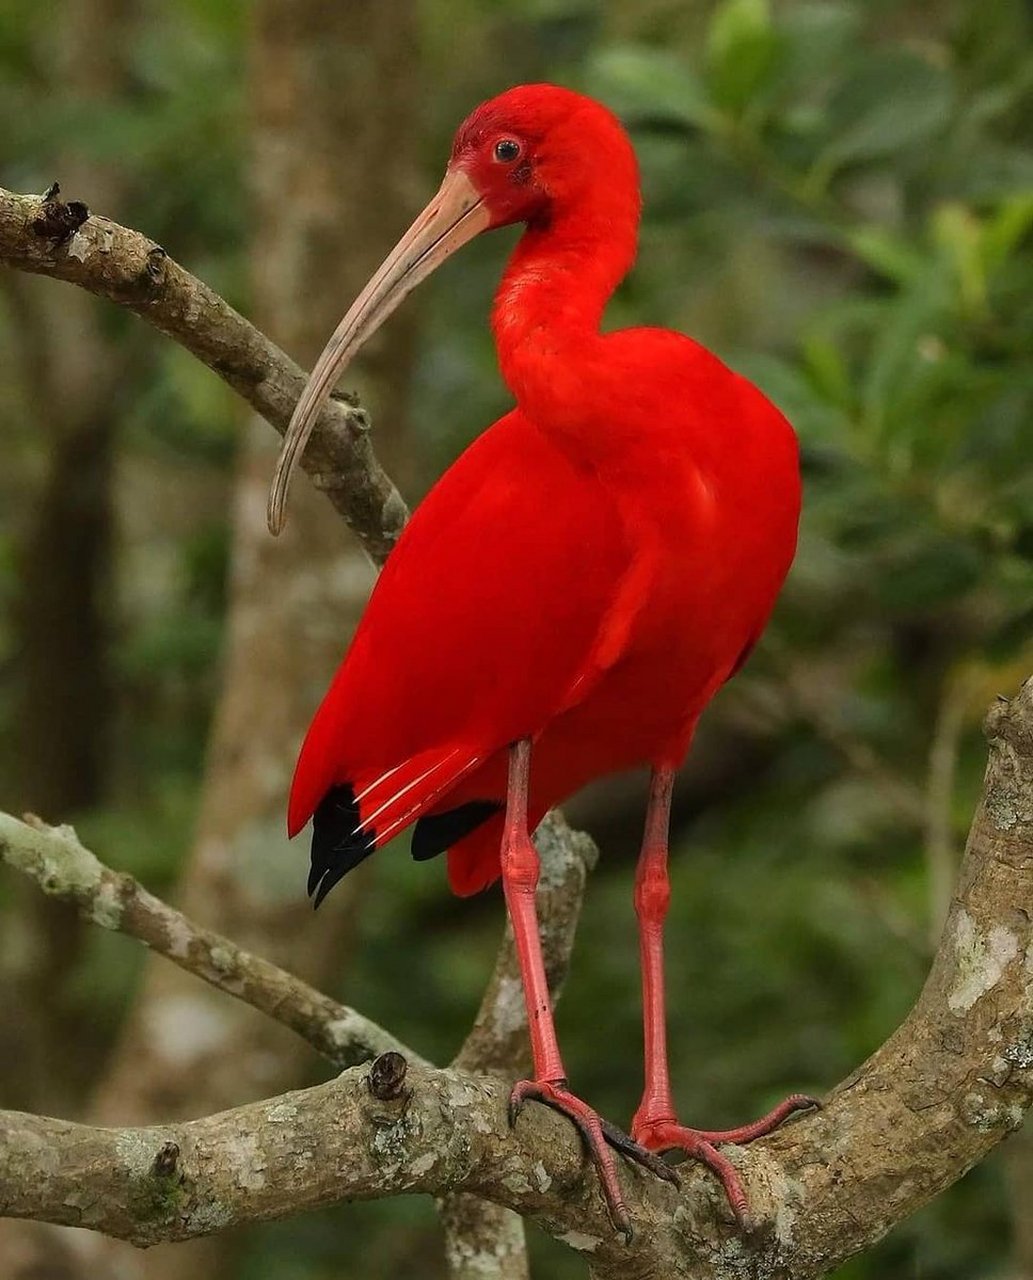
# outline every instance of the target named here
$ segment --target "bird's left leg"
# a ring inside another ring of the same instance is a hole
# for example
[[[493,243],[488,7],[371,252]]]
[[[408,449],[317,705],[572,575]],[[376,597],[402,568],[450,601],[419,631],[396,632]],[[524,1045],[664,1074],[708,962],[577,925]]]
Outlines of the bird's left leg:
[[[534,1079],[516,1082],[510,1095],[510,1123],[514,1123],[525,1100],[534,1098],[567,1116],[575,1124],[597,1169],[611,1221],[630,1241],[631,1223],[621,1192],[612,1147],[638,1161],[669,1182],[677,1178],[660,1159],[605,1120],[569,1090],[557,1040],[541,948],[535,898],[539,872],[539,858],[528,831],[527,808],[531,743],[524,739],[511,747],[507,803],[501,858],[504,893],[513,928],[527,1012],[533,1057]]]
[[[682,1150],[711,1169],[723,1184],[729,1203],[740,1222],[745,1222],[748,1211],[747,1197],[736,1169],[716,1147],[722,1143],[747,1143],[776,1129],[791,1113],[821,1105],[805,1095],[792,1095],[759,1120],[728,1131],[697,1130],[678,1124],[670,1084],[666,1033],[663,948],[663,927],[671,895],[667,870],[670,809],[674,778],[674,769],[657,768],[652,775],[643,843],[636,876],[635,907],[639,922],[642,975],[645,1055],[645,1089],[631,1128],[633,1140],[654,1151]]]

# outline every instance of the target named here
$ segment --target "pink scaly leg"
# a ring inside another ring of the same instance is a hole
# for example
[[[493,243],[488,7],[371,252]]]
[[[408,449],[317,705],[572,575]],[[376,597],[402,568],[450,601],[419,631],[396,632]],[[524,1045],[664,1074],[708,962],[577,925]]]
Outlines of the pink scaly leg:
[[[539,876],[539,857],[528,832],[527,805],[531,744],[524,739],[510,749],[509,785],[501,858],[504,893],[513,928],[529,1024],[535,1079],[516,1082],[510,1095],[510,1123],[514,1123],[526,1099],[538,1100],[567,1116],[578,1130],[598,1172],[608,1212],[615,1228],[630,1242],[633,1230],[619,1185],[612,1147],[645,1165],[667,1181],[676,1181],[676,1177],[664,1162],[602,1118],[569,1090],[556,1036],[542,954],[536,911],[535,892]]]
[[[715,1146],[721,1143],[745,1144],[774,1130],[793,1112],[821,1106],[815,1099],[802,1095],[792,1095],[760,1120],[728,1131],[695,1130],[678,1124],[670,1085],[666,1033],[663,945],[663,927],[669,904],[670,890],[667,867],[670,808],[675,771],[659,767],[652,776],[643,843],[636,875],[635,907],[639,922],[643,993],[645,1088],[631,1128],[633,1139],[652,1151],[682,1150],[711,1169],[721,1181],[736,1218],[744,1225],[748,1214],[747,1196],[734,1166]]]

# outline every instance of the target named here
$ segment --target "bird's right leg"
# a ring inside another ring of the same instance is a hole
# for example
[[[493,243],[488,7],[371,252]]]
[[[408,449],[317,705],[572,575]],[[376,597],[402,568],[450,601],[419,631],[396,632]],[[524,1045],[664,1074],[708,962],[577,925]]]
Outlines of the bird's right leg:
[[[629,1241],[633,1230],[621,1192],[612,1147],[638,1161],[669,1182],[678,1180],[664,1162],[605,1120],[569,1090],[555,1030],[540,941],[535,898],[540,862],[528,829],[527,812],[531,743],[525,739],[511,746],[504,833],[501,850],[501,866],[505,898],[514,933],[528,1019],[535,1078],[516,1082],[510,1095],[510,1123],[514,1123],[525,1100],[534,1098],[567,1116],[576,1125],[597,1170],[612,1223]]]
[[[740,1222],[746,1224],[748,1212],[747,1196],[734,1165],[718,1148],[721,1143],[744,1144],[773,1131],[792,1113],[821,1106],[816,1100],[804,1095],[792,1095],[762,1119],[725,1131],[698,1130],[678,1124],[670,1082],[666,1033],[663,950],[663,927],[671,896],[667,869],[670,811],[674,777],[673,768],[657,768],[652,775],[644,838],[636,876],[635,907],[639,922],[643,989],[645,1060],[645,1091],[630,1128],[634,1139],[655,1152],[680,1149],[712,1170],[723,1184],[731,1208]]]

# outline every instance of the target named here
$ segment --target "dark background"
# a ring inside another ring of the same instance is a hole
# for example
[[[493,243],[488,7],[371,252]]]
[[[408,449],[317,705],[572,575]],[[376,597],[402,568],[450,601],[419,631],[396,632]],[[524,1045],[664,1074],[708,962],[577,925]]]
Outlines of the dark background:
[[[690,333],[761,384],[801,434],[806,493],[800,554],[765,642],[708,714],[678,795],[668,973],[674,1078],[683,1119],[710,1127],[744,1121],[794,1089],[820,1092],[845,1075],[893,1030],[921,987],[982,773],[981,713],[1029,672],[1033,613],[1033,195],[1031,10],[1019,1],[618,0],[603,6],[568,0],[255,0],[65,0],[0,3],[0,185],[38,193],[58,177],[65,193],[152,236],[304,362],[312,360],[346,305],[438,182],[454,127],[478,101],[517,81],[548,79],[597,94],[624,117],[640,152],[646,208],[640,261],[608,312],[608,324],[663,323]],[[136,320],[62,285],[4,272],[0,289],[0,806],[74,823],[87,846],[235,937],[299,969],[442,1063],[455,1051],[473,1015],[502,924],[499,892],[462,904],[448,897],[441,864],[414,867],[401,846],[368,863],[315,922],[302,901],[306,853],[282,838],[283,800],[299,737],[345,643],[372,576],[334,515],[300,493],[289,537],[272,545],[261,518],[276,441],[207,370]],[[10,875],[0,876],[0,1105],[127,1122],[201,1113],[326,1075],[308,1052],[148,962],[137,945],[81,927]],[[373,415],[376,446],[411,501],[506,404],[486,321],[509,232],[467,249],[402,309],[352,374]],[[616,1120],[628,1120],[641,1090],[637,948],[630,888],[644,789],[637,778],[600,785],[568,810],[601,844],[559,1027],[576,1087]],[[350,1207],[147,1257],[146,1276],[294,1280],[445,1274],[432,1206],[406,1200]],[[852,1280],[1033,1280],[1033,1136],[1024,1133],[875,1250],[837,1273]],[[578,1258],[535,1235],[538,1275],[579,1276]],[[72,1276],[90,1242],[59,1243],[35,1239]],[[0,1236],[0,1276],[20,1275],[25,1239]],[[116,1274],[110,1251],[84,1274]]]

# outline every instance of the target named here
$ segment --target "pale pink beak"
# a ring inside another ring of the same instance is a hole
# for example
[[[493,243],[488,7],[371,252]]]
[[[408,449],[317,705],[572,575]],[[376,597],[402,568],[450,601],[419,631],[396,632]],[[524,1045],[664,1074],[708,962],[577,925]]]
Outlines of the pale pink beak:
[[[454,252],[490,226],[490,215],[472,181],[460,170],[449,170],[437,193],[394,248],[350,308],[317,361],[293,413],[283,441],[269,495],[267,522],[272,534],[277,535],[283,527],[287,492],[293,470],[302,454],[313,427],[336,382],[363,344],[368,340],[408,294]]]

